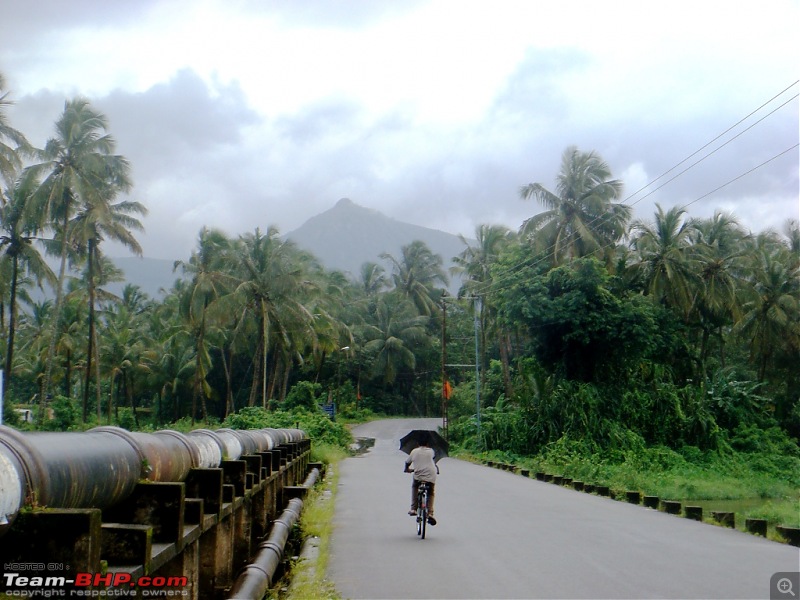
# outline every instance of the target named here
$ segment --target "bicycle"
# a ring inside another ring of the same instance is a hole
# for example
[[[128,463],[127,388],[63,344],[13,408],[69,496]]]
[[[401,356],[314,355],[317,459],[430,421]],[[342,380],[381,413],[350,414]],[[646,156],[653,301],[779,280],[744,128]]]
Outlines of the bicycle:
[[[424,539],[426,535],[426,527],[429,518],[428,511],[428,502],[429,484],[426,482],[420,482],[417,495],[417,513],[416,517],[417,527],[417,535]]]

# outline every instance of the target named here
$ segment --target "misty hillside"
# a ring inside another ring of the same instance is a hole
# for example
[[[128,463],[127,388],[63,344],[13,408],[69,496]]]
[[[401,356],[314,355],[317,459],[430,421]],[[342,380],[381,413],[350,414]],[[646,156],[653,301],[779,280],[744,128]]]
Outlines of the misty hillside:
[[[452,264],[452,258],[464,251],[464,245],[457,236],[437,230],[406,223],[390,218],[377,211],[360,206],[348,199],[340,199],[334,207],[306,221],[302,226],[285,236],[317,257],[326,268],[343,271],[353,278],[358,278],[362,263],[370,261],[385,266],[387,273],[391,268],[379,255],[386,252],[399,259],[401,248],[416,240],[424,241],[434,253],[442,256],[445,272]],[[458,285],[451,283],[451,291],[457,291]]]
[[[112,293],[120,295],[125,285],[129,283],[137,285],[152,298],[161,298],[172,286],[175,280],[181,278],[181,271],[173,272],[174,260],[134,257],[112,258],[115,265],[125,273],[125,282],[109,284],[103,287]]]
[[[358,279],[362,263],[370,261],[380,264],[390,273],[392,267],[379,257],[386,251],[397,258],[401,256],[400,248],[416,240],[424,241],[434,253],[442,256],[445,273],[452,264],[452,258],[464,251],[464,245],[457,236],[437,230],[406,223],[390,218],[377,211],[360,206],[348,199],[342,199],[331,209],[311,218],[296,230],[284,236],[318,258],[326,269],[343,271],[352,279]],[[125,274],[126,282],[137,285],[152,298],[163,298],[162,290],[169,290],[182,273],[173,271],[174,260],[130,257],[112,259]],[[107,286],[107,290],[119,295],[126,283],[118,283]],[[450,291],[456,293],[460,283],[451,280]]]

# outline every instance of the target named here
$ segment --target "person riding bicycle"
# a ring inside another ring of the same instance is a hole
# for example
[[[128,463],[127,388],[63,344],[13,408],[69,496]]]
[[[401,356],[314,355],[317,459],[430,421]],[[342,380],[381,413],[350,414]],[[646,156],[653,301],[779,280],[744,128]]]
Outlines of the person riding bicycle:
[[[421,440],[419,446],[412,450],[405,462],[404,472],[413,472],[412,493],[411,508],[408,513],[411,516],[416,516],[417,510],[418,491],[421,482],[427,482],[429,485],[428,500],[428,523],[431,525],[436,525],[436,521],[434,517],[434,490],[438,467],[434,461],[435,454],[433,449],[429,447],[428,440]],[[409,468],[413,463],[414,469]]]

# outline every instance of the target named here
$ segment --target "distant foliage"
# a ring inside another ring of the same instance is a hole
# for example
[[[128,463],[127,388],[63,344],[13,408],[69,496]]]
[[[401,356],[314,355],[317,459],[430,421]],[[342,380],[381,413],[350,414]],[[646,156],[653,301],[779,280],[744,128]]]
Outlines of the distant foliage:
[[[280,410],[271,412],[259,407],[249,407],[229,416],[221,425],[234,429],[291,428],[300,429],[306,432],[314,443],[325,444],[347,448],[352,441],[352,437],[347,429],[342,425],[330,420],[327,415],[320,411],[313,412],[302,409],[291,411]]]

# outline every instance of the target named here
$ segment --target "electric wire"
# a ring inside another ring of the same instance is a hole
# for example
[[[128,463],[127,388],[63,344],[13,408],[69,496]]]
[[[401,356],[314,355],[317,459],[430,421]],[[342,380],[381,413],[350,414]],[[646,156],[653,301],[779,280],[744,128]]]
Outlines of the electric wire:
[[[643,191],[692,158],[721,138],[798,84],[800,80],[797,80],[788,86],[721,133],[675,165],[620,202],[624,204],[635,195]],[[797,98],[800,94],[796,94],[783,103],[713,150],[647,194],[626,206],[633,207],[641,201],[670,183],[723,148]],[[533,267],[545,260],[547,254],[555,249],[555,244],[545,249],[545,256],[527,258],[501,272],[500,277],[485,285],[478,284],[472,295],[484,295],[499,282],[503,281],[520,269],[528,267]],[[793,149],[789,148],[770,159],[685,205],[687,207],[701,200],[772,161]],[[591,225],[601,219],[602,214],[586,224]],[[603,244],[597,249],[601,250],[616,244]]]

